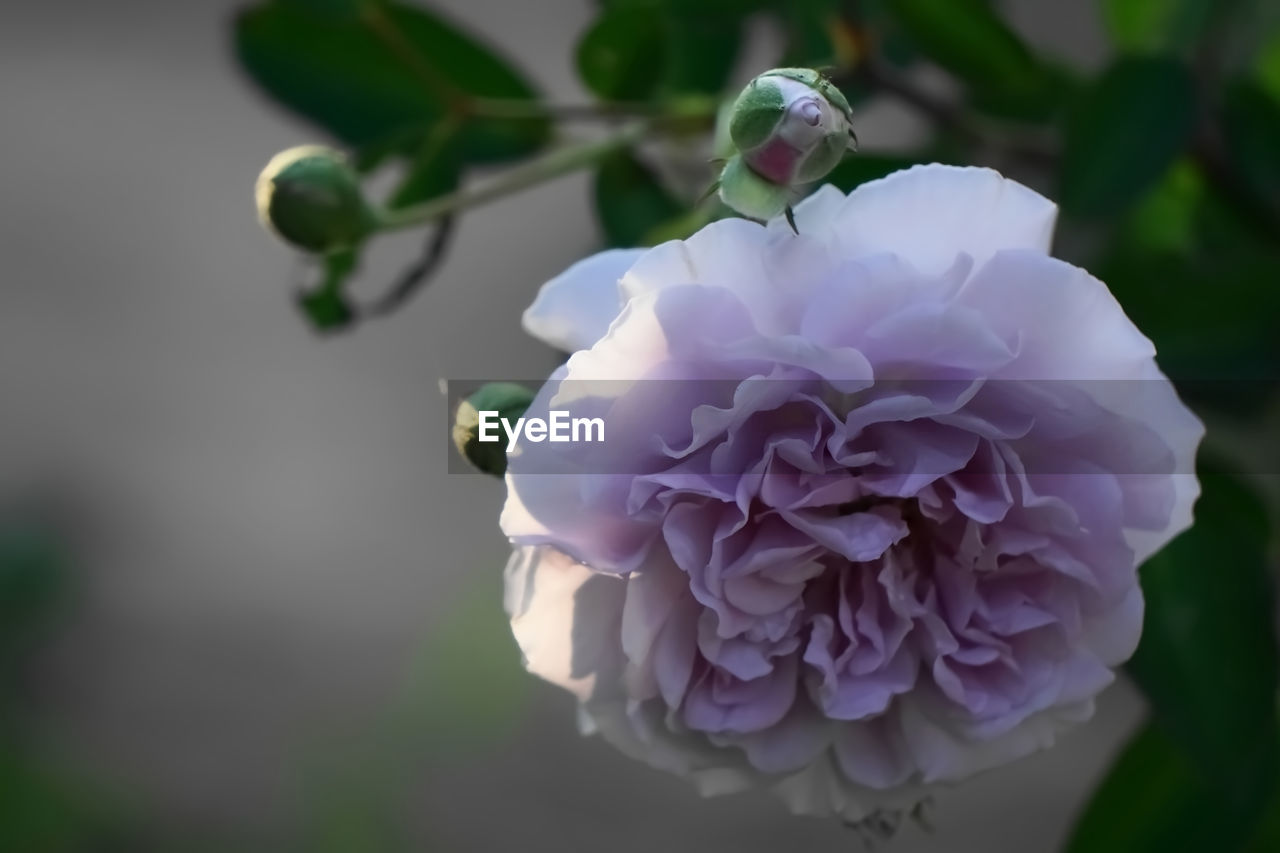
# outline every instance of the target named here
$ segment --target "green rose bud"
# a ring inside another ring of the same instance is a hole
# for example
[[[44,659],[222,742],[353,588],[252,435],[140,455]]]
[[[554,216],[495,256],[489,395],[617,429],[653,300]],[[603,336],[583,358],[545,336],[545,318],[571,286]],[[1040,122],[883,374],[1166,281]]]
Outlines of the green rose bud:
[[[322,146],[308,145],[289,149],[275,156],[259,176],[255,191],[259,217],[264,226],[291,245],[312,253],[324,253],[358,244],[375,228],[375,216],[364,200],[358,177],[342,153]]]
[[[534,399],[534,392],[524,386],[507,382],[487,383],[460,404],[456,413],[452,434],[453,443],[460,454],[473,466],[482,472],[501,477],[505,474],[507,437],[504,433],[496,442],[480,442],[479,437],[480,411],[498,412],[498,418],[514,423],[522,416]]]
[[[849,149],[856,148],[856,137],[852,129],[850,106],[842,93],[819,73],[809,69],[786,68],[770,70],[752,80],[735,101],[729,121],[729,134],[737,153],[728,160],[720,180],[720,195],[725,204],[743,215],[766,220],[789,210],[789,202],[798,186],[819,180],[831,172]]]

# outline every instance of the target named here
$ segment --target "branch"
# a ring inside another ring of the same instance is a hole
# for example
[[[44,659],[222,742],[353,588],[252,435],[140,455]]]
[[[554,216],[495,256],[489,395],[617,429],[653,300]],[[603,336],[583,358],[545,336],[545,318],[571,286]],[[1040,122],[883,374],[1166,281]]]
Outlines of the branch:
[[[591,104],[552,104],[531,100],[494,98],[474,95],[460,88],[437,68],[401,31],[379,2],[369,2],[361,9],[361,19],[373,34],[412,71],[428,92],[443,102],[449,115],[459,119],[473,117],[502,119],[615,121],[629,117],[708,112],[704,104],[680,105],[638,102],[603,102]],[[711,104],[710,112],[714,115],[715,105]]]
[[[363,309],[364,314],[374,316],[390,314],[400,307],[422,287],[443,262],[448,244],[452,236],[455,220],[453,216],[446,216],[439,220],[425,247],[421,256],[413,265],[403,272],[391,289],[382,297]]]
[[[958,104],[935,96],[916,87],[905,77],[895,72],[873,54],[868,54],[856,67],[841,70],[832,77],[832,82],[841,87],[856,83],[893,95],[941,127],[956,133],[973,143],[996,148],[1041,165],[1055,165],[1059,156],[1058,148],[1047,139],[1023,133],[1018,134],[992,126],[973,117]]]
[[[397,230],[437,221],[445,217],[504,197],[595,164],[611,154],[639,142],[653,126],[654,122],[641,120],[630,124],[602,139],[580,144],[566,146],[512,169],[485,185],[472,189],[463,190],[396,211],[381,211],[379,231]]]
[[[1055,145],[1042,138],[995,127],[972,116],[960,104],[937,97],[918,88],[888,65],[879,53],[877,40],[866,24],[860,0],[843,0],[839,16],[831,25],[833,42],[846,45],[842,59],[844,63],[830,78],[840,88],[858,84],[893,95],[941,127],[956,133],[973,143],[993,147],[1042,165],[1055,165],[1060,153]]]
[[[1206,123],[1194,141],[1191,151],[1192,157],[1204,175],[1235,208],[1248,219],[1261,237],[1280,240],[1280,214],[1247,181],[1242,178],[1232,164],[1222,141],[1219,129],[1212,124]]]
[[[560,104],[529,100],[470,97],[465,105],[468,114],[485,118],[518,120],[523,119],[537,120],[594,121],[616,121],[631,117],[652,117],[661,115],[669,109],[661,103],[631,102],[612,102]]]

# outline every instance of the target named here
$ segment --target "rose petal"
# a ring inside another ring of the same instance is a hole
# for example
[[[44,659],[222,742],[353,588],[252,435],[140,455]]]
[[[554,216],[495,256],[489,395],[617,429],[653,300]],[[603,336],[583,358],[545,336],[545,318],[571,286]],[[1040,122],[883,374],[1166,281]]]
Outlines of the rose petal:
[[[885,252],[896,254],[926,273],[939,273],[947,269],[959,254],[969,254],[979,266],[1001,249],[1025,248],[1045,255],[1049,250],[1058,207],[1034,191],[989,169],[934,164],[917,166],[862,185],[851,194],[832,225],[848,256],[855,257]]]
[[[523,313],[522,324],[527,333],[562,351],[570,353],[588,348],[603,336],[619,313],[623,304],[618,291],[619,280],[644,253],[644,249],[611,249],[596,254],[575,263],[558,276],[543,284],[529,308]]]

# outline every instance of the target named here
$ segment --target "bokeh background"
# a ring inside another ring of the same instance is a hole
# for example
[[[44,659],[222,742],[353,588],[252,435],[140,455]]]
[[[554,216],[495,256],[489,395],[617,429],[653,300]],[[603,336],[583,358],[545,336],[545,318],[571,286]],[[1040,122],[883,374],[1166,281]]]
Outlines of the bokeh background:
[[[432,286],[398,314],[347,335],[318,337],[291,304],[300,263],[254,221],[252,181],[271,154],[319,135],[265,99],[238,68],[229,43],[235,0],[52,0],[9,6],[0,14],[0,519],[7,550],[0,747],[0,850],[132,850],[747,851],[860,849],[860,838],[835,822],[791,818],[765,794],[703,801],[687,786],[577,734],[570,697],[523,674],[501,612],[501,570],[507,550],[496,524],[504,489],[489,478],[448,474],[448,424],[438,380],[533,375],[551,370],[557,356],[519,332],[518,317],[539,283],[600,244],[587,176],[577,175],[470,213]],[[1124,678],[1103,696],[1096,719],[1048,752],[986,775],[937,798],[930,833],[910,825],[886,849],[901,851],[1036,851],[1057,849],[1119,748],[1147,715],[1139,692]],[[433,5],[498,45],[554,99],[583,100],[572,49],[595,10],[587,0],[436,0]],[[1021,0],[1002,5],[1026,41],[1091,70],[1111,55],[1095,4]],[[921,133],[920,116],[885,98],[860,107],[857,128],[866,150],[891,147]],[[384,240],[367,265],[368,280],[389,279],[417,249],[418,236]]]

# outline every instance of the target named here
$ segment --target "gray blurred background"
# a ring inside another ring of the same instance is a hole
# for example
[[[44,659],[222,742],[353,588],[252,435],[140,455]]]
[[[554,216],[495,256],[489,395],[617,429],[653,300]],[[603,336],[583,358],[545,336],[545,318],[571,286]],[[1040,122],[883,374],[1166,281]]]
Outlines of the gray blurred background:
[[[446,421],[438,379],[530,377],[552,367],[556,356],[519,332],[518,317],[539,283],[597,245],[585,177],[571,178],[467,215],[443,272],[407,311],[324,341],[310,333],[290,303],[298,261],[259,229],[251,205],[254,176],[276,150],[313,139],[312,132],[262,99],[233,65],[227,35],[233,0],[99,2],[50,0],[0,11],[0,501],[55,505],[76,575],[72,605],[28,667],[26,742],[141,821],[166,850],[211,842],[235,849],[294,849],[322,836],[332,850],[375,846],[381,832],[326,835],[325,822],[348,812],[388,816],[405,848],[453,851],[858,850],[859,837],[835,823],[793,818],[764,794],[703,801],[684,783],[643,767],[576,733],[570,697],[521,674],[500,613],[500,572],[507,552],[496,524],[504,490],[493,480],[447,474]],[[1091,787],[1144,712],[1134,690],[1124,682],[1105,693],[1095,722],[1050,751],[941,795],[933,812],[934,834],[908,827],[886,850],[1033,851],[1056,849]],[[435,4],[502,47],[556,98],[582,99],[571,69],[572,48],[591,11],[587,0],[436,0]],[[1082,63],[1101,62],[1102,41],[1093,4],[1022,0],[1012,18],[1030,38]],[[511,718],[490,727],[448,712],[451,691],[483,691],[465,673],[473,642],[497,647]],[[857,128],[869,149],[911,128],[893,109],[871,110]],[[367,280],[386,281],[417,248],[415,237],[379,243]],[[462,600],[464,620],[473,633],[440,627]]]

